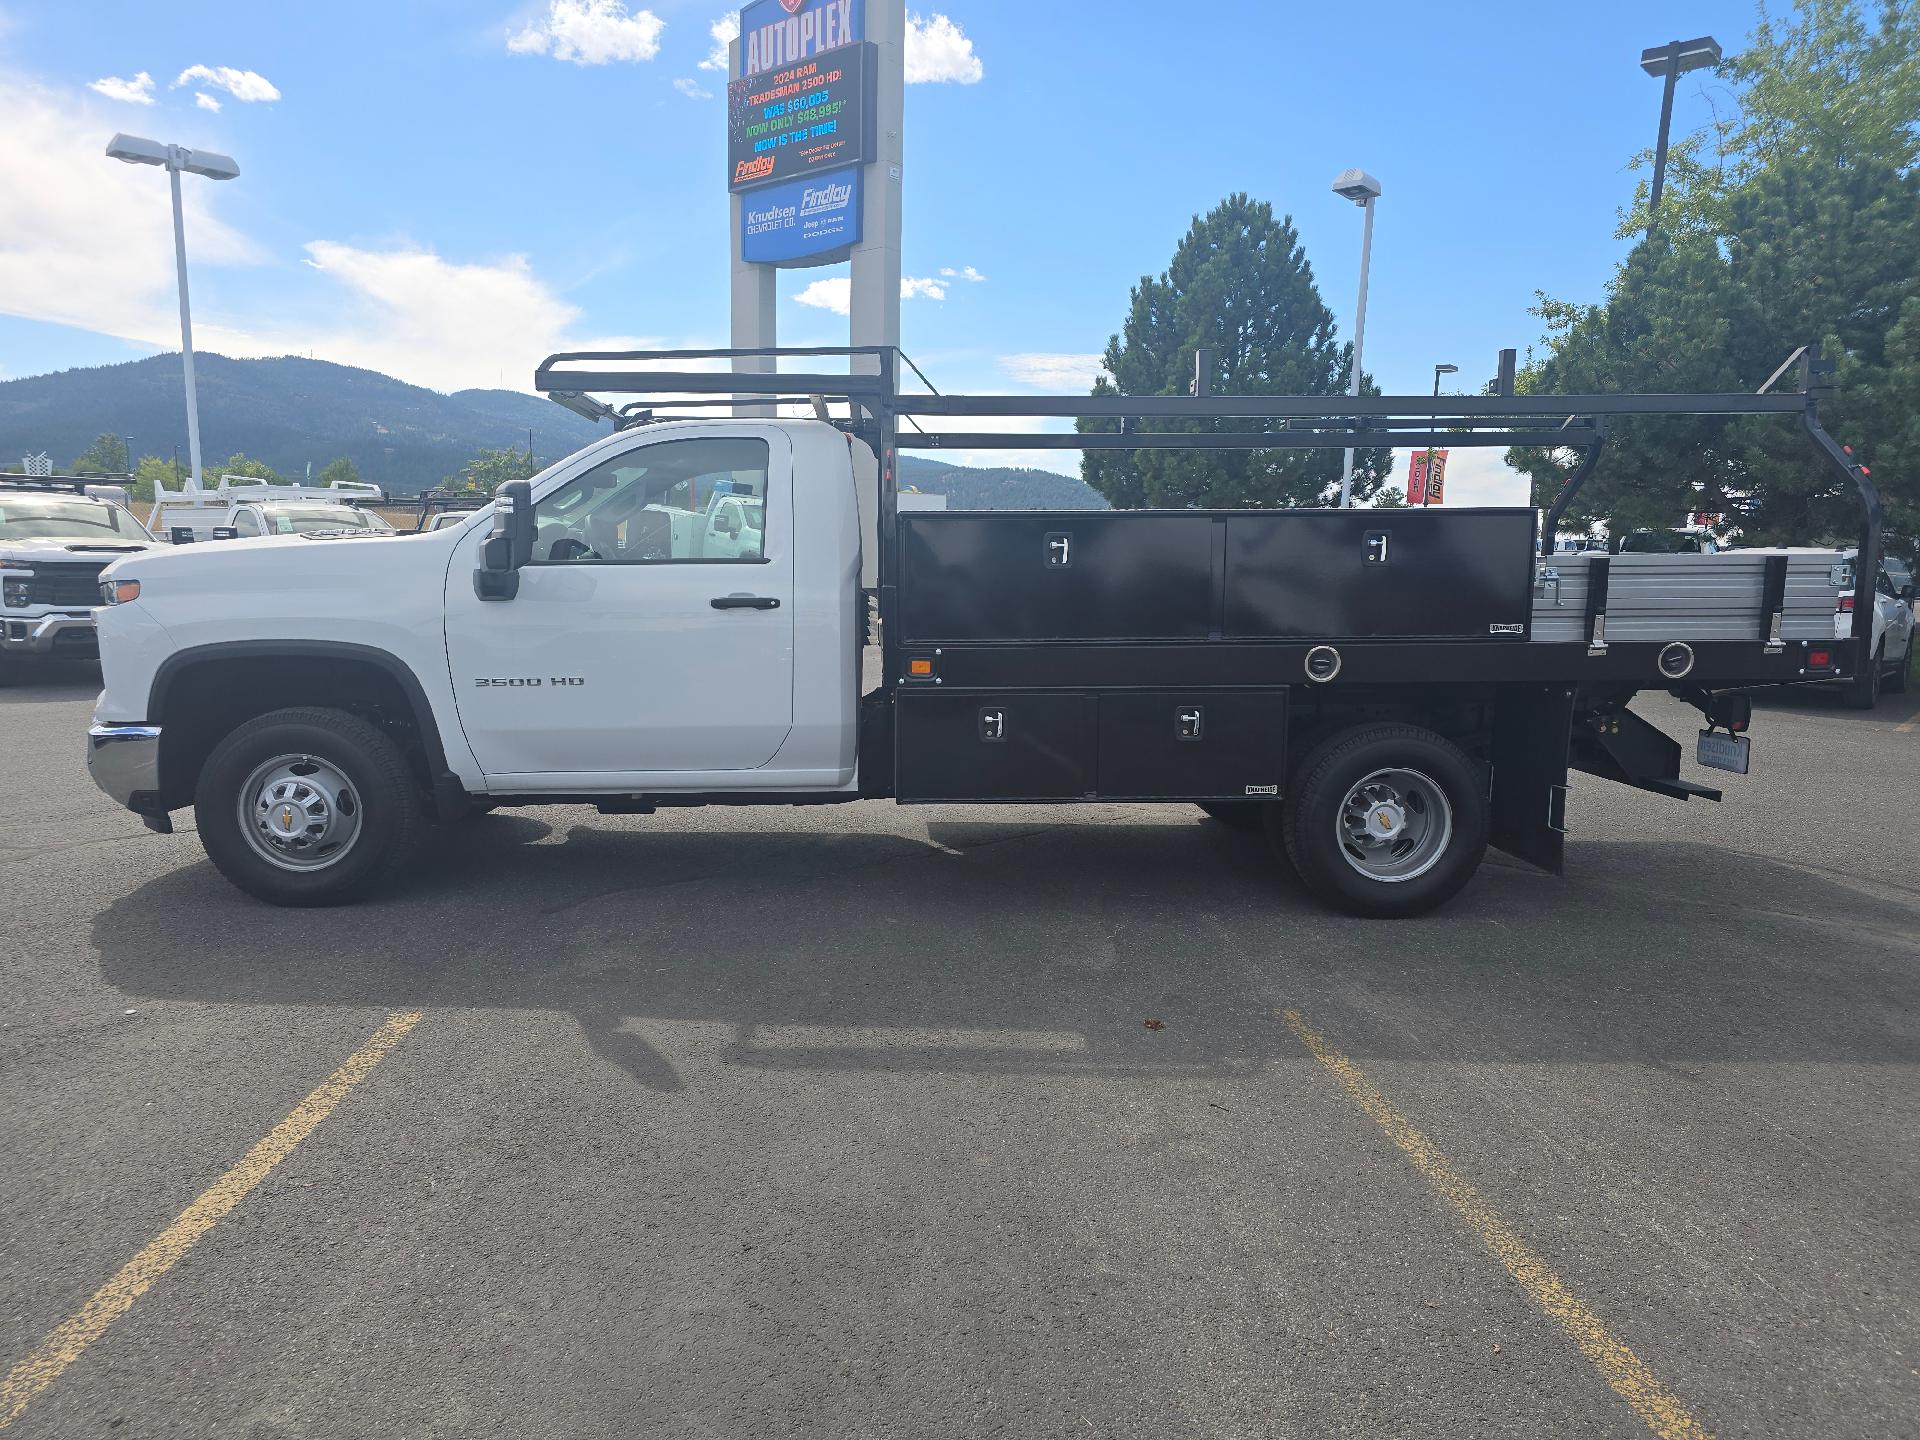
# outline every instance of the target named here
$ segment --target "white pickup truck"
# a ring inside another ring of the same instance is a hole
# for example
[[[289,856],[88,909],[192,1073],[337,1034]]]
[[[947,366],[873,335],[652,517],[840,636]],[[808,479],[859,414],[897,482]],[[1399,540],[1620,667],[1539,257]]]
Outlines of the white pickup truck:
[[[126,490],[119,485],[101,485],[85,477],[0,478],[0,681],[24,662],[57,658],[87,658],[95,654],[94,610],[100,604],[99,577],[105,566],[117,558],[150,548],[150,537],[126,506]]]
[[[1673,800],[1721,798],[1681,772],[1682,747],[1628,708],[1637,691],[1665,690],[1701,712],[1700,763],[1745,774],[1751,758],[1747,688],[1854,676],[1866,635],[1835,636],[1832,555],[1540,555],[1541,516],[1529,509],[913,512],[893,492],[899,448],[989,448],[996,431],[946,438],[896,425],[901,418],[1017,414],[1288,419],[1295,429],[1114,431],[1057,437],[1079,446],[1375,445],[1437,418],[1432,398],[904,396],[888,374],[662,372],[685,352],[613,372],[606,356],[554,357],[535,381],[558,400],[624,427],[448,528],[410,535],[337,533],[154,549],[107,570],[99,632],[105,684],[88,738],[94,780],[157,830],[191,804],[204,849],[228,879],[260,899],[294,906],[346,901],[396,873],[425,824],[500,806],[581,803],[615,815],[702,804],[1189,802],[1227,823],[1265,830],[1277,855],[1319,897],[1358,914],[1401,917],[1433,909],[1468,883],[1489,845],[1560,874],[1572,767]],[[1593,413],[1804,414],[1822,442],[1811,389],[1792,396],[1504,397],[1444,402],[1465,421],[1515,416],[1462,432],[1464,444],[1599,443]],[[675,397],[729,393],[751,416],[652,421]],[[645,388],[667,397],[619,413],[590,398]],[[811,395],[814,419],[763,418]],[[877,608],[878,683],[863,673]],[[835,352],[887,371],[890,351]],[[814,359],[813,351],[697,355]],[[1386,418],[1356,432],[1353,406]]]

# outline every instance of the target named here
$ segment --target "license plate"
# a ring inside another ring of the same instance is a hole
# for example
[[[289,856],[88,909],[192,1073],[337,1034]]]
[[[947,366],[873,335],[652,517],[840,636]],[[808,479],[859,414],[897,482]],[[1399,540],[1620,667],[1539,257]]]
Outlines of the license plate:
[[[1701,765],[1740,775],[1747,775],[1750,771],[1751,741],[1749,737],[1728,735],[1704,730],[1698,735],[1697,758]]]

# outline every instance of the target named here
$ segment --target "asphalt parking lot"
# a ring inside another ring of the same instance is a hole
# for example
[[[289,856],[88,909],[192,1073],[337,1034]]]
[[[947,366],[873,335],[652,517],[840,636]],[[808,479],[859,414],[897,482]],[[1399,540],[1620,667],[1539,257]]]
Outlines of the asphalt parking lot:
[[[1920,1433],[1920,711],[1903,696],[1867,717],[1817,694],[1762,705],[1752,778],[1726,778],[1726,804],[1671,802],[1579,778],[1564,882],[1494,857],[1459,902],[1424,921],[1369,925],[1326,914],[1275,874],[1262,848],[1180,807],[915,811],[879,806],[612,819],[565,809],[500,814],[444,835],[408,892],[355,909],[294,915],[253,904],[210,870],[191,833],[153,837],[90,787],[79,750],[97,674],[77,665],[0,691],[0,1329],[9,1368],[0,1426],[22,1436],[751,1436],[1895,1435]],[[1688,739],[1692,711],[1643,699],[1643,712]]]

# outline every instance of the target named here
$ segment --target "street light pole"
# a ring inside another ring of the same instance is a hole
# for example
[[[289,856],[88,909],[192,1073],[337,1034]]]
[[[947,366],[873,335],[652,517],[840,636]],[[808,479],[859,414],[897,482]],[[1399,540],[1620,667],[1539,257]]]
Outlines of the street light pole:
[[[1359,398],[1362,386],[1362,366],[1370,275],[1370,261],[1374,221],[1374,206],[1382,191],[1379,181],[1363,170],[1349,169],[1337,176],[1332,187],[1335,193],[1360,205],[1364,212],[1363,241],[1349,391],[1350,398]],[[1343,469],[1339,504],[1342,509],[1351,507],[1355,456],[1355,449],[1349,448],[1344,451]]]
[[[182,339],[182,352],[191,472],[190,489],[197,491],[202,487],[202,464],[191,326],[181,183],[182,171],[217,180],[236,178],[240,170],[229,156],[117,133],[107,147],[106,155],[128,163],[159,166],[169,173]]]
[[[1682,73],[1719,64],[1723,53],[1719,43],[1709,35],[1684,42],[1677,41],[1642,51],[1641,67],[1648,75],[1663,81],[1663,98],[1650,199],[1649,232],[1656,223],[1663,195],[1669,149],[1670,129],[1678,78]]]
[[[189,290],[185,243],[180,168],[170,160],[168,166],[171,193],[182,342],[182,355],[187,414],[191,489],[202,489],[202,459],[197,404],[197,394],[191,328]]]

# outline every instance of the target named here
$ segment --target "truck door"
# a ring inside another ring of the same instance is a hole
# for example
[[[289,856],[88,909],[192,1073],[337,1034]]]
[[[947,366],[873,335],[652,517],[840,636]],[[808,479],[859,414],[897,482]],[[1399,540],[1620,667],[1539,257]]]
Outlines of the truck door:
[[[447,579],[447,647],[465,736],[490,780],[513,776],[532,789],[642,787],[638,777],[755,771],[770,765],[792,728],[794,627],[792,443],[782,431],[743,427],[704,430],[697,438],[639,438],[609,458],[604,452],[537,490],[534,562],[521,571],[517,599],[479,602],[471,579],[483,533],[463,541]]]

